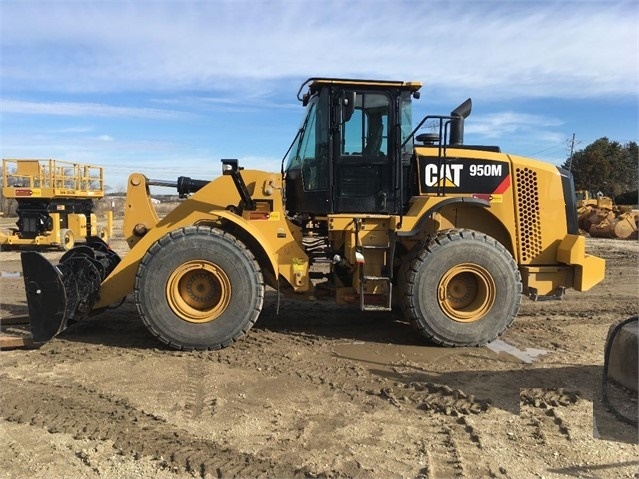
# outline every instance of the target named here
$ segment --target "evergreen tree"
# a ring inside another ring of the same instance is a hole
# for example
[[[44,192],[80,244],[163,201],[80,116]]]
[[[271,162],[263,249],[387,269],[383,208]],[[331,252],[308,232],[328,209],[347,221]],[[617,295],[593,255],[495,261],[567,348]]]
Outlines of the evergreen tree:
[[[583,149],[574,153],[572,159],[567,160],[561,167],[572,170],[576,190],[588,190],[596,193],[600,191],[607,196],[614,197],[623,193],[637,189],[639,172],[639,151],[637,143],[632,141],[623,145],[616,141],[612,141],[604,137],[597,140]]]

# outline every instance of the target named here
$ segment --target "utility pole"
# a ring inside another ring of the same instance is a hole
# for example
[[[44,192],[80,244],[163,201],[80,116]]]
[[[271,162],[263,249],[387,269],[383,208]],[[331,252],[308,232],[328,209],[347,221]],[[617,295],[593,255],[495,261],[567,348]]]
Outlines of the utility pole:
[[[571,172],[572,164],[572,160],[574,151],[575,139],[575,133],[573,133],[571,143],[570,141],[571,145],[569,160],[569,166],[568,171]]]

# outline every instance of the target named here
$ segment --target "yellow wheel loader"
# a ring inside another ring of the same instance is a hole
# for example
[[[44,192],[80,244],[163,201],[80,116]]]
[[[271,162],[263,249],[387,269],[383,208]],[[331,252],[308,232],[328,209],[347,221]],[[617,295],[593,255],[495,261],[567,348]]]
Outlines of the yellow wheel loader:
[[[23,253],[22,260],[34,340],[47,341],[71,323],[113,305],[132,294],[140,315],[152,334],[165,343],[181,350],[224,348],[245,335],[260,315],[266,285],[275,289],[279,295],[332,298],[340,304],[356,303],[364,311],[389,311],[396,305],[427,340],[445,346],[480,346],[501,335],[517,315],[522,294],[534,299],[560,298],[567,287],[585,292],[604,278],[604,260],[585,254],[585,240],[578,233],[574,186],[569,172],[558,167],[501,152],[499,147],[463,144],[464,121],[471,111],[470,98],[448,115],[427,115],[413,128],[410,102],[419,98],[421,83],[413,82],[309,78],[296,94],[307,111],[278,173],[242,169],[236,160],[222,160],[223,175],[211,181],[181,177],[175,182],[150,179],[138,172],[129,177],[123,231],[131,251],[121,259],[98,240],[70,250],[55,267],[37,253]],[[173,186],[185,200],[160,220],[150,200],[149,186]],[[430,132],[417,134],[424,124],[435,125]],[[326,272],[317,271],[310,266],[322,263]]]

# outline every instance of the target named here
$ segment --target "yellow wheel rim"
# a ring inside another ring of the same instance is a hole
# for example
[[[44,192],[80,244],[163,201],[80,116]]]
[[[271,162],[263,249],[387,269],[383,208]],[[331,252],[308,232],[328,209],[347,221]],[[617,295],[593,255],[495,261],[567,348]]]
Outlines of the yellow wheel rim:
[[[174,270],[169,279],[166,286],[166,296],[172,310],[183,320],[193,323],[205,323],[217,319],[228,307],[231,297],[231,286],[229,278],[223,270],[213,263],[207,261],[197,260],[184,263]]]
[[[456,266],[447,271],[440,280],[438,287],[438,301],[441,308],[448,317],[457,322],[468,323],[481,319],[492,307],[495,301],[495,294],[496,288],[492,276],[482,267],[476,264],[465,263]]]
[[[73,234],[71,230],[68,230],[63,233],[62,241],[62,245],[63,249],[67,251],[74,247],[74,238]]]

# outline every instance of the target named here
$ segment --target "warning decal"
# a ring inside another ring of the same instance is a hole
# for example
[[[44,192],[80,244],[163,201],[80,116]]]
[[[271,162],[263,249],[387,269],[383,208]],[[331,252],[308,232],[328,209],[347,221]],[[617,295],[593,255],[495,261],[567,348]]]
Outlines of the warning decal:
[[[448,193],[503,194],[510,186],[510,177],[509,162],[492,161],[481,159],[464,159],[456,158],[440,159],[436,157],[419,157],[418,161],[421,190],[422,194],[432,194],[443,193],[442,188]]]

